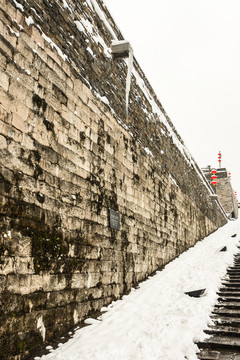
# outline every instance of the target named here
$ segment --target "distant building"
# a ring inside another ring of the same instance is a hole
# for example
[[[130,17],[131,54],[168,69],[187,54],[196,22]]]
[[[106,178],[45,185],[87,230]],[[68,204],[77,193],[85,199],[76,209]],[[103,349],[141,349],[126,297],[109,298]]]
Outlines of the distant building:
[[[216,173],[217,179],[216,178],[217,184],[214,186],[212,186],[218,198],[224,209],[230,218],[238,218],[238,208],[240,204],[238,204],[233,191],[231,183],[229,179],[228,172],[226,168],[218,168]],[[213,168],[210,166],[207,167],[202,169],[203,172],[205,176],[211,185],[212,178],[211,180],[212,173],[211,172]]]

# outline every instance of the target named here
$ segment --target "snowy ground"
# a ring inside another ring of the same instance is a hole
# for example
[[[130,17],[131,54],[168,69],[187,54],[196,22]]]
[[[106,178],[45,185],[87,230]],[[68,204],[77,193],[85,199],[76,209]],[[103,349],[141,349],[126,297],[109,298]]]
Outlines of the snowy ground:
[[[88,319],[90,326],[77,330],[73,338],[63,345],[59,344],[58,348],[47,355],[40,359],[66,360],[196,360],[197,347],[193,341],[202,340],[207,336],[202,332],[210,321],[209,315],[217,299],[216,292],[219,286],[228,266],[233,263],[233,254],[238,252],[237,245],[240,239],[240,220],[228,222],[229,223],[197,244],[166,266],[164,270],[140,284],[139,289],[131,291],[129,295],[105,308],[105,312],[98,320]],[[189,297],[185,292],[206,287],[206,295],[199,298]],[[219,252],[224,246],[228,246],[226,252]],[[230,237],[237,232],[237,237]],[[41,358],[35,356],[35,360]]]

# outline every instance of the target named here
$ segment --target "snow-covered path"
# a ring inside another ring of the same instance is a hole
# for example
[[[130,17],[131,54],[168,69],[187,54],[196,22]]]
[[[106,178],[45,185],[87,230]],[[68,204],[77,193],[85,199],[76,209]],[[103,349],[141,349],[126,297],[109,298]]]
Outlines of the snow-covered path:
[[[76,331],[74,337],[41,359],[64,360],[196,360],[197,347],[193,341],[202,340],[207,337],[203,332],[209,321],[209,315],[217,299],[216,292],[219,286],[228,266],[233,263],[233,254],[239,251],[237,247],[240,239],[240,220],[228,222],[229,223],[191,248],[166,266],[164,270],[140,284],[139,289],[132,289],[131,293],[105,308],[105,312],[98,320],[90,319],[86,321],[91,325]],[[185,291],[206,288],[206,294],[199,298],[188,297]],[[228,246],[226,252],[219,252],[224,246]],[[237,232],[237,237],[230,237]]]

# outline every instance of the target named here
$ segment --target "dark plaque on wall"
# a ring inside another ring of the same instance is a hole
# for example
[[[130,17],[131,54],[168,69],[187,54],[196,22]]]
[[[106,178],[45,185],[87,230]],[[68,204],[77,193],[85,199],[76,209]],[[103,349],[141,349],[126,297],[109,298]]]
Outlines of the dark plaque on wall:
[[[120,228],[120,215],[118,211],[115,211],[109,208],[109,214],[110,226],[112,229],[119,230]]]

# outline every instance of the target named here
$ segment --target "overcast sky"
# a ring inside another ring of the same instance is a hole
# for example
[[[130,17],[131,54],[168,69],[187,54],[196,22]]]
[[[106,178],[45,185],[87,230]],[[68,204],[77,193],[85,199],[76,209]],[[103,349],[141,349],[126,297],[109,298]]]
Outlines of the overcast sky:
[[[132,45],[134,54],[162,104],[188,148],[200,167],[210,165],[218,167],[218,151],[222,151],[222,166],[232,173],[232,186],[238,193],[238,198],[240,202],[240,145],[239,138],[240,128],[239,124],[240,116],[240,0],[107,0],[103,0],[124,36]]]

